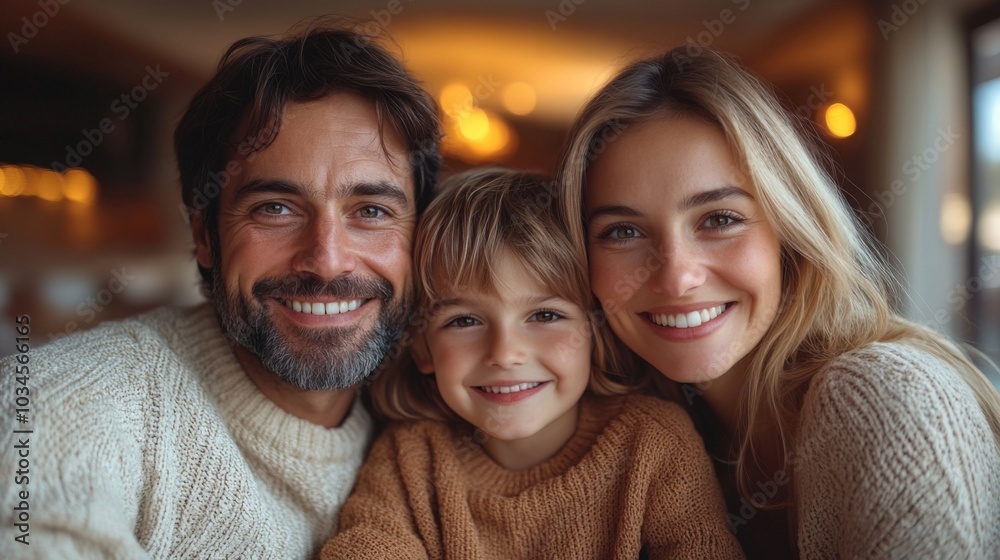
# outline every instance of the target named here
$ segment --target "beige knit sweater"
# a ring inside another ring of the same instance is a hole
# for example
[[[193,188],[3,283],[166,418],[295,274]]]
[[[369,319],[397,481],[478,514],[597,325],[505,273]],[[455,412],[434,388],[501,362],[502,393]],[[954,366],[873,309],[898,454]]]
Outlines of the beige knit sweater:
[[[322,559],[508,559],[513,558],[636,559],[643,545],[652,558],[723,559],[744,557],[728,527],[721,494],[702,442],[686,413],[677,405],[649,397],[635,396],[608,399],[584,398],[577,432],[555,457],[523,471],[507,471],[492,461],[480,447],[468,428],[430,421],[391,425],[378,440],[359,475],[357,487],[341,512],[340,533],[323,548]]]
[[[1000,458],[990,428],[969,387],[954,370],[935,357],[905,344],[877,343],[836,358],[813,381],[806,396],[798,445],[793,456],[794,483],[797,493],[798,543],[802,559],[848,558],[914,558],[1000,559]]]
[[[0,555],[4,558],[88,559],[197,558],[302,558],[311,557],[328,537],[355,478],[371,433],[371,418],[357,402],[339,428],[329,430],[287,414],[260,393],[239,367],[220,330],[212,307],[207,305],[187,310],[165,308],[128,320],[104,325],[30,351],[31,423],[17,426],[30,428],[30,481],[25,485],[12,484],[16,458],[12,448],[17,442],[7,420],[0,432]],[[29,547],[13,541],[18,534],[12,519],[18,491],[29,491],[30,517]],[[13,360],[0,361],[0,411],[12,418],[14,406]]]

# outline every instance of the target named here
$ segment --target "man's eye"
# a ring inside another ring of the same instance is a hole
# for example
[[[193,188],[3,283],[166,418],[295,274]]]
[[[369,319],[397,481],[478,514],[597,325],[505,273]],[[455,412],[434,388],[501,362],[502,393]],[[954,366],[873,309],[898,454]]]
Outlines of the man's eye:
[[[359,213],[362,218],[372,219],[373,218],[378,218],[384,215],[385,211],[379,207],[375,206],[367,206],[362,208]]]
[[[280,215],[289,213],[288,209],[285,205],[278,203],[267,203],[258,208],[265,213],[271,215]]]

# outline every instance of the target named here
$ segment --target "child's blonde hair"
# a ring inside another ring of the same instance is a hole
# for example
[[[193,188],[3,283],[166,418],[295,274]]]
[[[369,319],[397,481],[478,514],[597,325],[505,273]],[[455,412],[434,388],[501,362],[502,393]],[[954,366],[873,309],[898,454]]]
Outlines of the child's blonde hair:
[[[592,365],[589,390],[598,395],[621,394],[631,390],[625,372],[609,371],[607,354],[612,338],[600,315],[592,313],[594,307],[586,268],[567,235],[567,224],[555,199],[557,189],[552,181],[542,175],[496,168],[469,170],[444,182],[419,222],[415,236],[413,257],[417,310],[407,339],[422,343],[419,335],[434,312],[435,303],[448,297],[458,288],[479,290],[487,294],[496,294],[497,263],[506,255],[516,258],[539,284],[548,288],[557,296],[578,306],[588,315],[588,330],[579,334],[582,345],[588,336],[593,340]],[[456,417],[439,396],[434,376],[421,374],[404,359],[405,364],[387,369],[373,380],[371,388],[372,403],[377,413],[389,420],[451,419]]]

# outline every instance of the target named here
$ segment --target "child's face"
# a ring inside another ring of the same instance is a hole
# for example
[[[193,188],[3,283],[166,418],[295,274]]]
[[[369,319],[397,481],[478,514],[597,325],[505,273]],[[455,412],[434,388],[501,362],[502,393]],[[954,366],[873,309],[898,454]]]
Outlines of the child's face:
[[[498,272],[496,296],[473,289],[455,291],[436,307],[424,336],[414,347],[414,356],[421,372],[435,374],[438,388],[446,404],[460,416],[489,435],[485,448],[501,462],[490,446],[530,438],[540,446],[554,447],[546,456],[554,454],[575,430],[577,404],[589,382],[592,342],[586,314],[580,307],[555,295],[537,282],[516,258],[506,256],[495,266]]]

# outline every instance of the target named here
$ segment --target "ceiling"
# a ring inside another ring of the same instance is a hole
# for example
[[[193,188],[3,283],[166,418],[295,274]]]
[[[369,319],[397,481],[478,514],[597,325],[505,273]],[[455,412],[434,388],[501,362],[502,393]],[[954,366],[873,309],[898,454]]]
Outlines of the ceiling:
[[[307,17],[332,13],[350,16],[368,29],[387,33],[398,45],[398,52],[412,70],[434,94],[449,82],[464,82],[471,88],[480,83],[505,84],[517,81],[530,83],[537,92],[537,105],[531,119],[556,125],[567,124],[586,98],[619,66],[634,57],[692,40],[742,54],[749,54],[778,31],[832,1],[826,0],[707,0],[656,1],[568,0],[499,2],[443,0],[349,0],[345,1],[297,0],[278,3],[249,0],[183,0],[171,2],[124,0],[73,0],[52,18],[53,26],[71,34],[77,26],[91,29],[137,56],[179,69],[196,83],[206,80],[229,44],[246,36],[279,34]],[[20,19],[40,10],[37,2],[18,0],[4,10],[6,27],[15,29]],[[499,100],[488,96],[480,100],[487,109]],[[68,48],[62,47],[60,56],[72,56]]]

